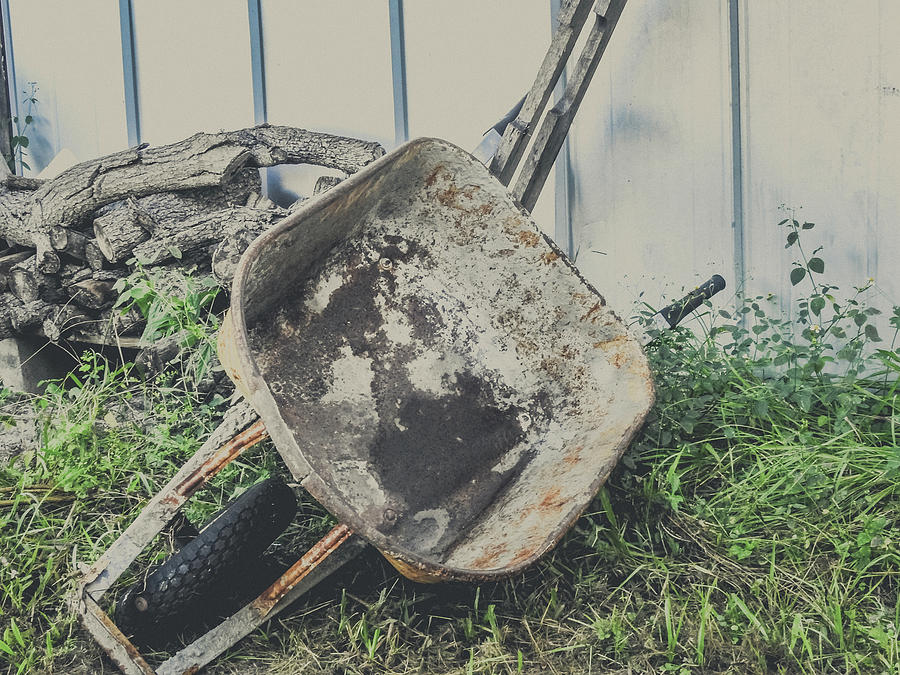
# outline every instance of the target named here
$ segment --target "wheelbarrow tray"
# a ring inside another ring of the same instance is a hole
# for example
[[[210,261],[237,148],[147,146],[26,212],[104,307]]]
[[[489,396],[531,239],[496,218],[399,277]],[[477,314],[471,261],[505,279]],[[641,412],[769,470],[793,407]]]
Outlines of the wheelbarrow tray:
[[[513,574],[536,560],[566,532],[604,482],[650,407],[654,393],[647,362],[640,346],[600,296],[483,165],[462,149],[439,139],[415,139],[314,200],[255,241],[245,253],[236,273],[225,335],[224,363],[261,418],[294,476],[331,513],[379,549],[408,577],[423,580],[490,580]]]

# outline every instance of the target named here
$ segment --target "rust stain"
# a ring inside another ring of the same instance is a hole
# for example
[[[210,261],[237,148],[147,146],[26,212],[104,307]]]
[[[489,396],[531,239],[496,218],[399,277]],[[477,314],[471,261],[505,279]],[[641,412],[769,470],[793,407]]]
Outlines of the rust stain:
[[[558,359],[545,358],[541,361],[540,368],[549,375],[554,378],[559,378],[562,371],[560,367],[560,363]]]
[[[542,258],[545,264],[549,265],[550,264],[558,259],[559,259],[559,255],[555,251],[550,251],[542,255]]]
[[[564,456],[563,462],[570,466],[574,466],[578,464],[581,460],[581,452],[584,450],[582,445],[577,446],[571,451]]]
[[[382,553],[391,565],[405,577],[417,583],[438,583],[447,579],[440,574],[436,574],[420,567],[411,564],[398,558],[392,556],[382,551]]]
[[[604,348],[611,347],[615,348],[625,343],[629,340],[628,336],[623,334],[606,340],[596,342],[592,345],[596,348]]]
[[[488,547],[480,557],[473,561],[472,566],[475,569],[490,569],[498,566],[497,559],[508,551],[508,545],[505,543],[499,543],[492,546]]]
[[[502,227],[505,233],[511,236],[515,236],[519,232],[521,227],[523,224],[523,220],[518,216],[508,216],[503,222]]]
[[[627,335],[621,335],[604,341],[593,342],[593,347],[606,351],[613,352],[610,357],[610,363],[617,368],[621,368],[627,364],[630,360],[627,353],[623,348],[629,339]]]
[[[561,492],[560,488],[556,487],[545,493],[544,497],[539,504],[539,508],[542,510],[556,510],[565,505],[566,501],[564,498],[561,498]]]
[[[525,248],[536,247],[540,241],[540,236],[535,232],[527,230],[520,230],[517,236],[520,242],[525,245]]]
[[[167,496],[162,501],[166,503],[179,504],[183,502],[178,497],[187,498],[203,485],[213,476],[247,449],[267,438],[268,434],[262,421],[259,420],[242,432],[233,437],[195,471],[176,486],[171,496]]]
[[[474,193],[480,190],[480,186],[474,185],[468,185],[461,189],[452,183],[446,189],[439,191],[436,195],[437,200],[443,205],[449,207],[464,210],[465,208],[461,203],[461,197],[472,201]],[[479,212],[478,207],[474,211]]]
[[[530,548],[525,548],[520,551],[509,561],[508,566],[511,567],[530,558],[535,555],[536,551],[536,547],[528,547]]]
[[[485,203],[475,209],[475,214],[482,216],[486,216],[492,213],[494,209],[494,205],[490,203]],[[484,227],[488,226],[486,222],[483,226]]]
[[[151,675],[155,673],[152,667],[148,664],[134,644],[130,641],[106,613],[91,598],[85,598],[85,604],[86,610],[99,620],[109,635],[124,648],[131,663],[144,673]],[[124,671],[128,665],[120,663],[113,653],[112,648],[108,650],[100,643],[107,655]]]
[[[521,340],[516,343],[516,353],[524,356],[533,354],[537,352],[538,348],[536,343],[530,340]]]
[[[338,524],[306,553],[264,592],[251,603],[254,610],[261,616],[267,615],[276,604],[308,574],[314,569],[351,536],[352,532],[349,527],[343,524]]]
[[[432,187],[435,182],[436,182],[438,174],[444,170],[444,164],[438,164],[430,173],[425,180],[425,187]]]
[[[603,303],[597,301],[581,318],[582,322],[590,319],[593,324],[597,320],[598,316],[597,316],[602,309]]]

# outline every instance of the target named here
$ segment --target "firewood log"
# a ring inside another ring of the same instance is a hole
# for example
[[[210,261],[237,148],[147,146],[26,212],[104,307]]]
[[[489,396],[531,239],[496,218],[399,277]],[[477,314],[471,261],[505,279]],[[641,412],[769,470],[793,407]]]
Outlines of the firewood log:
[[[100,207],[130,196],[137,198],[156,193],[223,185],[243,166],[266,167],[281,164],[314,164],[353,173],[385,153],[380,144],[288,127],[263,125],[243,130],[215,133],[200,133],[177,143],[155,147],[143,145],[73,166],[33,191],[26,226],[37,232],[48,223],[71,226],[84,220]]]
[[[12,337],[17,333],[12,324],[12,314],[14,309],[22,305],[20,300],[10,293],[3,293],[0,297],[0,339],[4,339]]]
[[[149,239],[155,227],[155,223],[151,214],[145,209],[134,198],[128,198],[122,206],[94,220],[93,225],[96,243],[104,257],[114,264],[130,257],[132,252],[137,245]]]
[[[135,247],[134,252],[136,259],[146,265],[158,264],[169,260],[183,258],[194,252],[209,249],[211,245],[218,244],[225,236],[226,228],[265,229],[284,217],[286,213],[283,209],[261,210],[244,207],[235,207],[199,216],[185,224],[183,229],[163,237],[155,237]]]
[[[9,275],[9,286],[13,294],[23,302],[27,303],[39,300],[46,302],[56,302],[62,300],[64,296],[57,276],[43,273],[38,269],[36,256],[32,256],[27,259],[12,266]]]

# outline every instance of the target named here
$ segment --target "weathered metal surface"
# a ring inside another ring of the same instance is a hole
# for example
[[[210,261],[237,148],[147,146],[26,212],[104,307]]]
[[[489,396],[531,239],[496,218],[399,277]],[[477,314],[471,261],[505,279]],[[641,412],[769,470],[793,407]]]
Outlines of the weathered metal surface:
[[[155,671],[151,667],[141,655],[137,649],[122,633],[108,616],[90,596],[84,595],[80,602],[82,606],[79,610],[83,624],[120,670],[126,675],[153,675]]]
[[[231,407],[221,424],[169,482],[147,505],[138,517],[80,579],[75,592],[69,599],[70,606],[80,618],[83,625],[121,670],[128,675],[140,675],[154,672],[134,646],[100,607],[98,602],[147,545],[163,530],[191,494],[243,451],[265,438],[265,428],[254,411],[244,402]]]
[[[276,616],[298,598],[368,547],[364,539],[351,534],[335,547],[288,590],[267,613],[261,614],[254,605],[257,600],[250,603],[230,617],[158,666],[156,670],[157,675],[179,675],[196,672],[238,641],[262,624]]]
[[[266,617],[273,607],[305,577],[348,539],[352,535],[352,531],[345,525],[338,524],[308,551],[263,593],[250,604],[261,617]]]
[[[638,344],[594,289],[475,158],[445,141],[421,139],[409,143],[325,194],[258,239],[245,254],[235,278],[230,321],[239,377],[287,464],[305,468],[297,479],[333,514],[391,558],[432,578],[489,579],[511,574],[534,561],[563,535],[608,475],[653,401],[648,364]]]
[[[235,436],[226,443],[211,457],[174,488],[171,498],[180,500],[189,498],[195,491],[201,487],[213,476],[243,452],[268,437],[264,424],[261,420],[258,420],[249,427]]]

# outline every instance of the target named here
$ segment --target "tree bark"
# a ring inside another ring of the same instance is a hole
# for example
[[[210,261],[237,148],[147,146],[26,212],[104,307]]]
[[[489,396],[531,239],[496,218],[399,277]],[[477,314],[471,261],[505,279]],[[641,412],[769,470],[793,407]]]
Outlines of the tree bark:
[[[90,238],[79,232],[71,229],[58,226],[54,226],[49,229],[49,237],[52,248],[59,253],[63,253],[73,258],[84,261],[88,260],[85,248]]]
[[[88,239],[84,245],[85,258],[90,268],[96,271],[103,270],[106,265],[106,259],[99,247],[94,239]]]
[[[201,215],[229,207],[246,205],[249,198],[254,193],[258,194],[261,189],[259,170],[255,168],[244,168],[237,172],[233,179],[222,186],[174,192],[159,193],[142,198],[138,202],[152,217],[155,224],[152,234],[161,235],[173,232],[183,228],[185,223]]]
[[[66,287],[66,291],[76,305],[85,309],[97,312],[112,306],[119,295],[114,287],[116,282],[112,280],[105,280],[87,279],[72,284]]]
[[[178,357],[188,337],[187,331],[181,331],[173,335],[158,340],[153,344],[141,350],[135,359],[135,364],[148,376],[153,376],[163,371],[167,364]]]
[[[9,268],[9,287],[13,294],[23,302],[27,303],[41,300],[47,302],[55,302],[63,299],[64,295],[59,285],[59,279],[54,275],[45,274],[38,269],[36,256],[33,256]]]
[[[50,341],[55,342],[75,331],[79,331],[92,324],[96,319],[88,314],[82,308],[71,305],[63,305],[54,311],[50,311],[40,324],[44,334]]]
[[[27,302],[12,308],[10,316],[12,326],[17,333],[28,332],[36,328],[40,327],[44,320],[58,312],[61,306],[38,299],[33,301]]]
[[[181,142],[157,147],[140,146],[74,166],[34,191],[26,223],[31,230],[39,232],[49,224],[71,226],[84,220],[100,207],[130,196],[137,198],[156,193],[223,185],[243,166],[266,167],[281,164],[314,164],[352,173],[385,154],[380,144],[288,127],[264,125],[238,131],[214,133],[199,133]]]
[[[105,258],[112,263],[123,261],[129,257],[136,246],[149,239],[156,225],[151,214],[132,198],[128,198],[122,206],[100,217],[96,218],[93,223],[96,244]]]
[[[12,324],[12,318],[13,310],[22,304],[20,300],[10,293],[3,293],[0,297],[0,339],[4,339],[15,336],[16,332]]]
[[[192,253],[208,248],[224,239],[227,232],[240,230],[263,231],[284,217],[285,211],[278,209],[264,211],[245,207],[233,207],[197,217],[185,224],[184,229],[158,238],[153,238],[134,248],[134,256],[145,265],[159,264],[168,260],[190,257]]]
[[[323,175],[318,178],[314,187],[313,195],[324,193],[344,180],[345,178],[327,175]]]

